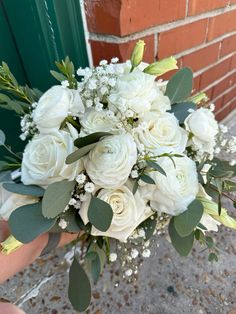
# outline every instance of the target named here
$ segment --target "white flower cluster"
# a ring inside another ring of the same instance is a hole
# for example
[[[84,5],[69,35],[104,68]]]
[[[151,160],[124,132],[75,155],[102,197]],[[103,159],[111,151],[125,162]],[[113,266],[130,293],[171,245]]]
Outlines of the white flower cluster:
[[[175,216],[187,210],[189,204],[195,199],[198,192],[198,178],[195,160],[206,155],[213,156],[218,130],[218,126],[211,109],[201,108],[190,112],[184,123],[180,124],[174,114],[169,112],[171,108],[170,100],[165,94],[166,82],[155,81],[155,76],[142,72],[146,65],[141,64],[131,72],[131,62],[117,64],[118,59],[113,59],[110,64],[104,60],[100,62],[99,66],[93,68],[79,69],[77,73],[83,77],[76,90],[68,89],[68,82],[63,82],[62,85],[53,87],[43,94],[32,114],[33,123],[39,131],[27,145],[23,156],[22,171],[22,183],[27,184],[37,184],[45,187],[54,182],[63,180],[76,181],[77,186],[76,191],[68,205],[78,211],[84,223],[88,224],[88,209],[92,196],[96,196],[110,205],[113,211],[113,218],[109,229],[105,233],[92,226],[91,234],[95,236],[108,236],[125,242],[138,226],[155,212],[160,212]],[[101,138],[85,156],[72,164],[65,164],[66,157],[77,149],[74,145],[74,140],[98,132],[107,132],[111,134]],[[189,157],[188,148],[195,152],[195,159]],[[162,168],[162,173],[155,170],[155,164]],[[23,120],[22,124],[27,125],[27,115]],[[228,144],[234,149],[233,139]],[[61,227],[65,226],[63,219],[60,223]],[[136,193],[132,191],[137,184]],[[147,180],[151,180],[153,184],[149,184]],[[145,252],[143,256],[147,256],[149,252]]]
[[[26,114],[21,118],[21,122],[20,122],[22,134],[21,133],[20,138],[23,142],[24,141],[28,138],[30,138],[34,136],[34,135],[38,133],[38,130],[36,125],[33,119],[32,113],[28,113],[30,114]],[[33,110],[35,108],[37,104],[35,103],[33,104],[32,105]]]

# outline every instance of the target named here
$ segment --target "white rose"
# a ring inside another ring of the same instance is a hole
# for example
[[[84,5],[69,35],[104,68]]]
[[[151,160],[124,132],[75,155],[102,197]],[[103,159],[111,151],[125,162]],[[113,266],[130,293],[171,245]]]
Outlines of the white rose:
[[[12,212],[19,207],[26,205],[31,204],[38,202],[38,198],[32,196],[24,195],[17,194],[6,191],[1,185],[0,188],[0,219],[7,220],[8,220]]]
[[[115,238],[122,242],[126,241],[139,224],[145,220],[154,213],[145,203],[144,200],[140,196],[139,191],[137,191],[134,196],[130,189],[126,186],[122,186],[114,190],[108,189],[101,189],[98,194],[97,197],[108,203],[112,207],[113,213],[113,217],[110,228],[105,232],[100,231],[94,227],[92,227],[91,234],[95,236],[105,236]],[[90,199],[86,200],[88,201],[82,203],[82,206],[79,213],[85,225],[88,223],[88,216],[87,216]]]
[[[37,106],[33,112],[33,119],[37,126],[40,132],[47,132],[52,129],[56,128],[58,129],[65,118],[69,115],[77,116],[79,113],[84,112],[84,107],[78,91],[73,90],[57,85],[59,86],[54,86],[44,93],[39,100]]]
[[[75,150],[74,144],[74,140],[70,133],[66,131],[53,130],[50,134],[41,134],[37,135],[30,141],[26,147],[23,155],[21,181],[25,184],[35,184],[37,185],[46,186],[52,183],[66,179],[70,181],[74,180],[79,173],[83,170],[83,165],[81,159],[71,165],[65,164],[66,157]]]
[[[117,121],[115,117],[112,119],[109,117],[106,111],[97,111],[93,109],[95,108],[89,108],[84,114],[80,120],[80,123],[82,127],[81,129],[81,133],[85,136],[92,133],[99,132],[111,132],[113,133],[118,131],[116,127]]]
[[[143,187],[140,187],[141,193],[149,197],[151,207],[158,211],[164,212],[171,215],[175,216],[185,211],[190,203],[195,199],[198,192],[198,179],[196,167],[195,163],[190,159],[186,156],[184,157],[174,157],[175,166],[173,163],[168,157],[163,157],[159,158],[157,162],[166,172],[167,176],[162,175],[158,171],[154,171],[149,174],[155,182],[156,186],[147,185]]]
[[[84,165],[87,172],[91,180],[97,185],[104,188],[115,188],[119,187],[124,184],[127,180],[133,166],[136,162],[137,156],[137,150],[135,142],[130,134],[125,134],[121,135],[115,135],[109,136],[99,141],[95,147],[89,153],[84,159]]]
[[[109,105],[112,105],[119,110],[120,106],[130,109],[139,115],[150,110],[154,105],[155,109],[159,108],[159,111],[165,111],[170,109],[170,103],[166,103],[160,100],[162,93],[155,82],[155,77],[151,75],[143,73],[143,72],[137,69],[132,72],[124,75],[118,78],[117,82],[115,87],[111,90],[109,98]]]
[[[184,123],[186,130],[192,133],[193,135],[192,139],[191,139],[194,149],[211,154],[213,153],[215,144],[215,138],[218,132],[218,124],[215,118],[213,113],[208,109],[204,108],[200,108],[192,113],[186,118]]]
[[[185,150],[188,138],[187,133],[184,129],[180,127],[178,121],[173,114],[167,113],[148,112],[141,118],[141,122],[145,122],[147,127],[143,128],[139,127],[134,130],[134,136],[138,144],[142,144],[152,152],[156,154],[168,153],[172,152],[181,153]]]

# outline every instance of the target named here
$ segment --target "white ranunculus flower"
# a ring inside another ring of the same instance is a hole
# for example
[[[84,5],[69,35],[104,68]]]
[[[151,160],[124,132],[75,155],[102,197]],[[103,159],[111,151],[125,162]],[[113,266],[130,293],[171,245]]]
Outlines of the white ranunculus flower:
[[[179,125],[178,121],[173,114],[167,113],[159,113],[150,111],[152,112],[145,113],[143,117],[141,118],[141,122],[145,122],[146,126],[145,128],[137,127],[139,128],[134,129],[134,137],[138,144],[142,144],[152,152],[156,154],[169,153],[181,153],[185,150],[188,138],[187,132],[182,128]]]
[[[0,221],[1,219],[6,220],[8,220],[12,212],[19,207],[26,205],[31,204],[38,202],[38,198],[31,196],[12,193],[7,191],[0,184]]]
[[[157,171],[150,172],[150,176],[156,182],[156,186],[147,185],[143,187],[140,187],[141,193],[150,199],[150,203],[151,207],[158,211],[164,212],[173,216],[178,215],[186,210],[189,204],[195,199],[198,192],[198,179],[196,167],[195,163],[190,159],[186,156],[184,157],[174,157],[175,166],[173,163],[168,157],[162,157],[157,160],[157,162],[166,172],[167,176],[163,175]]]
[[[22,169],[21,179],[24,184],[34,184],[42,186],[46,186],[54,182],[57,182],[66,179],[70,181],[74,180],[79,173],[83,170],[83,162],[80,160],[70,165],[65,164],[66,157],[75,150],[74,143],[74,139],[69,132],[61,130],[55,130],[50,132],[50,134],[40,134],[35,136],[27,145],[23,154]],[[74,128],[74,133],[78,135]]]
[[[92,133],[99,132],[108,132],[117,133],[118,131],[117,126],[116,128],[117,121],[115,117],[114,118],[110,118],[107,113],[108,112],[103,110],[101,111],[97,111],[93,109],[95,108],[89,108],[80,119],[80,123],[82,127],[81,129],[81,133],[85,136]]]
[[[200,108],[189,115],[185,120],[184,124],[187,131],[192,132],[193,136],[191,140],[191,144],[193,145],[194,150],[197,150],[211,154],[213,153],[215,144],[215,138],[218,132],[218,125],[213,113],[209,109],[205,108]]]
[[[163,102],[162,96],[165,97],[160,90],[155,81],[155,76],[143,73],[142,71],[136,69],[132,72],[124,75],[118,78],[117,82],[114,88],[111,90],[109,98],[109,105],[114,107],[120,111],[122,106],[122,108],[130,109],[139,115],[141,115],[145,112],[150,111],[153,105],[155,110],[164,112],[170,108],[170,102],[167,103],[168,99],[167,97]]]
[[[43,94],[39,100],[36,108],[33,112],[33,119],[37,126],[40,132],[47,132],[52,129],[59,128],[64,119],[69,115],[78,116],[79,114],[84,112],[84,107],[78,91],[69,89],[59,85],[51,88]]]
[[[123,134],[121,135],[114,135],[106,137],[97,143],[97,145],[90,151],[88,155],[84,157],[84,165],[87,172],[91,180],[97,185],[104,188],[115,188],[119,187],[124,184],[127,180],[133,166],[136,162],[137,156],[137,150],[135,142],[130,134]]]
[[[114,190],[108,189],[101,189],[98,193],[97,197],[106,202],[112,207],[113,213],[113,217],[110,228],[105,232],[100,231],[94,227],[92,227],[91,234],[95,236],[106,236],[110,237],[115,238],[122,242],[126,241],[139,224],[145,220],[154,213],[146,204],[144,200],[140,195],[138,189],[134,196],[130,189],[126,186],[122,186]],[[79,213],[84,223],[87,224],[88,222],[88,216],[87,216],[90,199],[86,200],[88,201],[83,202]]]

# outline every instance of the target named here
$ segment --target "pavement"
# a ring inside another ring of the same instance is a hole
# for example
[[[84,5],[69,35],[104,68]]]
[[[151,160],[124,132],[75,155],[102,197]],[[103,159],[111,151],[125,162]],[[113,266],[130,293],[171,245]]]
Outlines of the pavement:
[[[168,241],[166,234],[158,235],[152,238],[151,247],[152,253],[150,259],[139,260],[140,266],[136,280],[129,282],[122,278],[121,271],[116,263],[106,266],[105,271],[93,289],[93,296],[91,305],[85,313],[90,314],[185,314],[236,314],[236,232],[220,226],[220,232],[213,234],[217,244],[221,251],[218,263],[208,263],[208,252],[202,250],[200,246],[195,246],[190,256],[184,258],[179,256]],[[44,258],[39,259],[29,267],[0,286],[0,300],[9,301],[18,305],[28,314],[75,314],[67,298],[68,272],[68,265],[65,256],[69,249],[56,249],[52,254]],[[236,136],[236,110],[224,122],[229,128],[229,133]],[[236,217],[235,209],[227,201],[225,205],[232,213]]]

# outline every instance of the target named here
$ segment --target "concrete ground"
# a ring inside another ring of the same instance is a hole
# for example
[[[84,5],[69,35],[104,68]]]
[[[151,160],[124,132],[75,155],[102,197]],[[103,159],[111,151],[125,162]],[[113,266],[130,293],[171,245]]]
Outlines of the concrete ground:
[[[199,247],[195,247],[191,255],[186,258],[179,257],[164,235],[156,235],[152,242],[152,253],[151,257],[143,261],[136,281],[132,283],[126,283],[119,274],[118,265],[107,266],[97,285],[94,287],[92,303],[87,313],[94,314],[139,314],[143,313],[158,314],[221,314],[236,314],[236,232],[220,226],[220,232],[214,235],[218,245],[222,250],[219,262],[211,264],[207,259],[208,254]],[[0,300],[6,300],[17,304],[29,314],[75,314],[67,298],[67,265],[64,258],[66,249],[59,249],[46,258],[40,259],[0,287]],[[228,125],[231,134],[236,135],[236,111],[224,123]],[[231,206],[232,214],[236,217],[235,209]],[[229,204],[224,205],[229,209]]]

